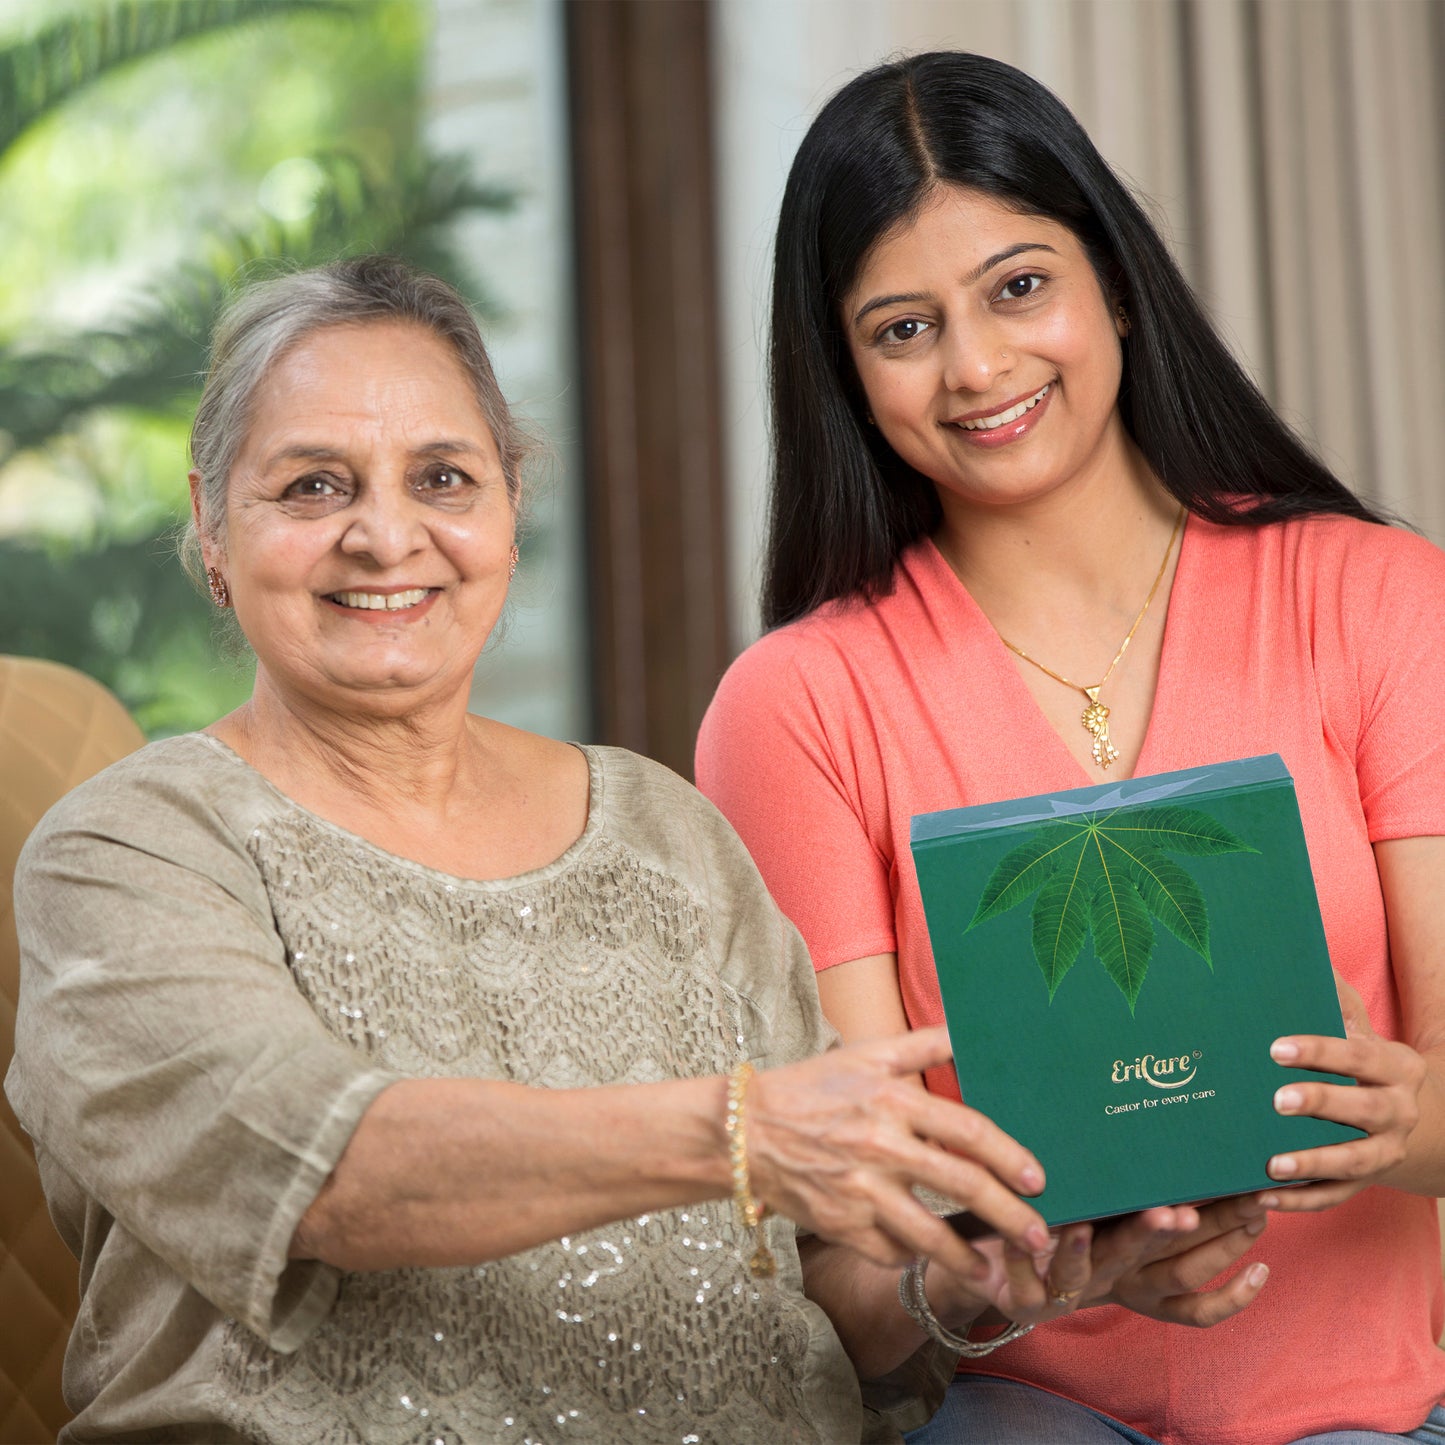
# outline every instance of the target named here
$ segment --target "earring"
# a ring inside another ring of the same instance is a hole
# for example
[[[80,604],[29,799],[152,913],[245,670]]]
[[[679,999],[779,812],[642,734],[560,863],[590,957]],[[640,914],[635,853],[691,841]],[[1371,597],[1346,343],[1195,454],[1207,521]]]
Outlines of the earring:
[[[508,575],[509,581],[514,578],[517,570],[519,559],[519,547],[514,543],[510,549],[509,570]]]
[[[231,606],[231,597],[228,584],[217,568],[212,567],[207,570],[206,577],[211,598],[214,604],[218,609],[225,610]]]
[[[865,419],[868,426],[872,427],[876,427],[876,421],[870,410],[869,412],[865,412]]]
[[[1116,305],[1115,312],[1121,334],[1127,336],[1133,327],[1126,306],[1121,302]]]

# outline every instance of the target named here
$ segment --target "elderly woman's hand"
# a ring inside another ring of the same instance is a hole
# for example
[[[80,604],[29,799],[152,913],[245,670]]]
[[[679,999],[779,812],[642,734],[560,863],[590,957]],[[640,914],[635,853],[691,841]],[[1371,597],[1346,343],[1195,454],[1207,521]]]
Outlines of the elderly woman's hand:
[[[945,1028],[934,1028],[843,1047],[804,1062],[757,1074],[748,1098],[747,1135],[752,1189],[762,1201],[821,1237],[848,1246],[880,1265],[901,1265],[922,1254],[963,1277],[987,1278],[994,1266],[914,1197],[910,1185],[919,1184],[965,1206],[1030,1259],[1046,1259],[1055,1248],[1042,1217],[1017,1195],[1038,1193],[1044,1186],[1043,1169],[1032,1155],[976,1110],[919,1089],[915,1075],[952,1057]]]

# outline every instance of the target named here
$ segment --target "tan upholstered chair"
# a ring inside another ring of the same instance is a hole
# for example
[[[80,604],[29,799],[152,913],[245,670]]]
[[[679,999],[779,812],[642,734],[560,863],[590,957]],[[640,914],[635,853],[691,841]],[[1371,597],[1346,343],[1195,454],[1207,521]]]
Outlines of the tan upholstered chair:
[[[15,863],[23,842],[43,813],[65,792],[143,743],[143,735],[118,701],[99,684],[73,669],[40,660],[0,656],[0,1077],[8,1066],[13,1048],[18,976],[18,953],[11,896]],[[51,1225],[41,1192],[31,1147],[7,1102],[0,1095],[0,1445],[31,1445],[54,1438],[68,1417],[60,1392],[61,1363],[77,1304],[77,1264]]]

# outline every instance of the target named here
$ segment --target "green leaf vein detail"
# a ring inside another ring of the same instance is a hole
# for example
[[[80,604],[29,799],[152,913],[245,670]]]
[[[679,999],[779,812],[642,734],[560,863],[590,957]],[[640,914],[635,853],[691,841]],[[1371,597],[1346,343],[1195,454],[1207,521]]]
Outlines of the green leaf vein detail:
[[[1171,853],[1195,858],[1256,851],[1214,818],[1200,810],[1170,805],[1093,814],[1044,825],[1012,850],[994,867],[976,907],[969,929],[1017,907],[1036,894],[1031,917],[1031,948],[1052,999],[1091,935],[1096,956],[1133,1011],[1148,972],[1155,943],[1154,920],[1211,966],[1208,907],[1198,880]]]

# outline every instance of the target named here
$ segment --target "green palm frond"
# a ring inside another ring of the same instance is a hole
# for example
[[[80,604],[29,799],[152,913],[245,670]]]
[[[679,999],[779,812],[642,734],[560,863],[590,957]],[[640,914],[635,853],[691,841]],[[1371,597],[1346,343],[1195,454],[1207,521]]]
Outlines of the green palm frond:
[[[107,73],[143,58],[169,49],[181,41],[250,22],[259,21],[302,10],[328,10],[342,16],[347,10],[335,0],[111,0],[100,6],[62,18],[34,34],[0,46],[0,156],[34,122]]]
[[[444,232],[458,216],[477,209],[501,210],[515,203],[512,193],[471,180],[464,160],[426,156],[413,160],[384,181],[372,180],[357,159],[337,152],[314,158],[323,178],[305,221],[283,222],[267,216],[249,228],[211,234],[203,263],[193,262],[155,287],[123,324],[75,336],[43,352],[0,352],[0,426],[7,451],[39,447],[97,408],[131,407],[161,410],[190,403],[205,366],[207,338],[224,297],[236,278],[264,267],[305,266],[368,250],[397,253],[460,284],[483,314],[498,314],[496,304],[463,275]]]

